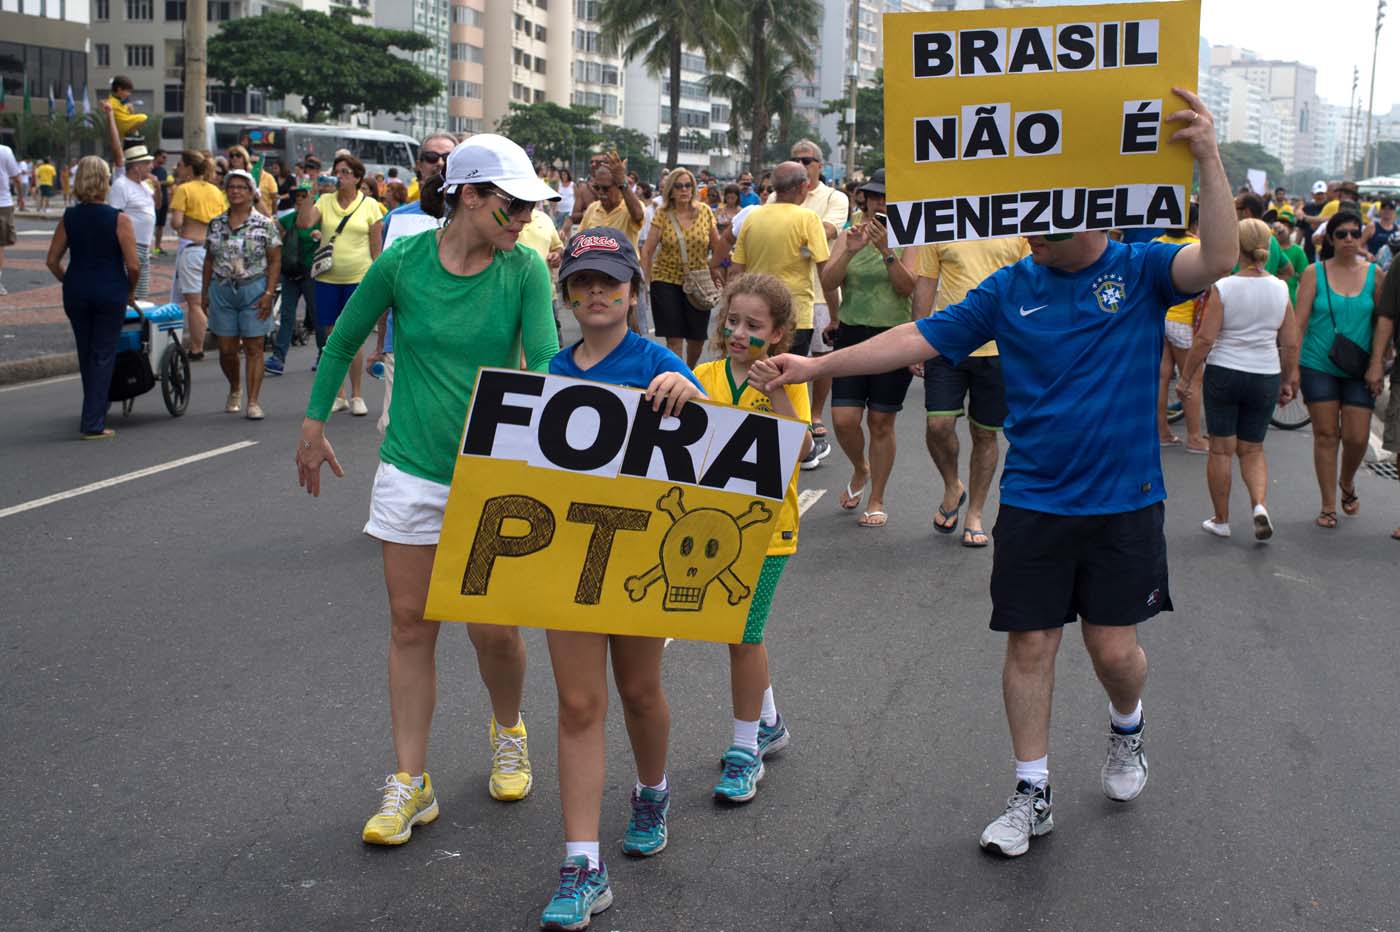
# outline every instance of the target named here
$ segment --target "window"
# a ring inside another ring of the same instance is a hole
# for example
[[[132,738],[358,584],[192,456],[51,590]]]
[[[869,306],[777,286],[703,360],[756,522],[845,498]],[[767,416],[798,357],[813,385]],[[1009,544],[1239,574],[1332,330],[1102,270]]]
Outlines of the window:
[[[531,99],[529,88],[518,82],[513,82],[512,87],[512,98],[529,103]]]
[[[532,67],[532,56],[518,48],[513,49],[514,63],[528,70]]]
[[[452,43],[449,52],[450,59],[455,60],[479,63],[483,62],[483,50],[479,47],[466,43]]]
[[[449,124],[449,131],[456,133],[479,133],[483,131],[482,119],[477,118],[458,116],[451,116],[448,118]]]
[[[730,106],[727,104],[711,104],[711,118],[712,122],[721,123],[726,123],[730,122]]]
[[[682,80],[680,93],[682,98],[686,98],[706,100],[711,96],[703,83]],[[664,99],[669,99],[670,89],[670,84],[668,80],[661,83],[661,94]]]
[[[152,21],[154,17],[153,12],[154,0],[126,0],[126,18],[130,21]]]
[[[593,92],[575,91],[572,96],[571,104],[590,107],[599,111],[605,116],[618,116],[620,111],[620,101],[616,95]]]
[[[209,22],[226,21],[232,18],[231,8],[233,4],[228,0],[211,0],[208,4],[208,12],[207,17]]]
[[[536,55],[534,62],[534,70],[541,75],[546,73],[547,60]]]
[[[464,6],[453,6],[452,11],[452,24],[479,27],[483,26],[483,17],[482,12],[473,8]]]
[[[534,104],[540,104],[546,102],[546,92],[541,89],[534,89]]]
[[[547,38],[547,30],[545,26],[536,24],[535,29],[535,38],[539,41],[544,42]]]
[[[708,129],[710,124],[710,114],[706,111],[689,110],[682,108],[679,112],[679,125],[686,128],[695,128]],[[664,102],[660,109],[660,121],[665,124],[670,122],[669,116],[670,108]]]
[[[600,52],[600,36],[597,31],[581,29],[575,29],[574,42],[574,46],[578,51],[595,52]]]
[[[595,21],[599,19],[599,6],[600,0],[575,0],[575,13],[576,19],[583,20],[591,20]]]
[[[576,60],[574,70],[575,80],[590,83],[598,83],[616,86],[620,84],[620,72],[617,66],[596,62]]]
[[[168,22],[183,22],[186,16],[186,9],[187,5],[186,0],[166,0],[165,5],[165,20]]]
[[[165,113],[179,113],[183,112],[184,97],[183,84],[166,84],[164,90]]]
[[[95,50],[97,66],[103,68],[110,67],[110,46],[107,44],[95,44],[94,48]]]
[[[480,99],[483,95],[483,89],[480,83],[462,80],[451,80],[449,84],[449,96]]]
[[[126,45],[125,50],[127,68],[152,68],[154,61],[154,47],[150,45]]]
[[[110,0],[94,0],[93,5],[93,15],[95,20],[100,21],[106,21],[110,19]]]
[[[684,70],[705,74],[710,71],[703,56],[690,53],[682,53],[681,58],[681,68]]]

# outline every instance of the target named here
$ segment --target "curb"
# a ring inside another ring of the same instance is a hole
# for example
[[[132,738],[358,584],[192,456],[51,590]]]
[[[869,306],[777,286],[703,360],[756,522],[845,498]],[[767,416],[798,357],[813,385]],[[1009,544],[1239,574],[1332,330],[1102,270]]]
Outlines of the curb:
[[[0,385],[7,385],[38,380],[71,374],[78,371],[76,351],[62,354],[54,354],[0,363]]]

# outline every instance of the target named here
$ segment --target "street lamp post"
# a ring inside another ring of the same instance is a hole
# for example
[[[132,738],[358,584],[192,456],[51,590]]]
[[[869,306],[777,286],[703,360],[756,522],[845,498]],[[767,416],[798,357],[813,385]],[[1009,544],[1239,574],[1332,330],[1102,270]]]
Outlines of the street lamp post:
[[[1362,162],[1367,177],[1374,176],[1376,156],[1371,147],[1371,138],[1374,115],[1374,94],[1379,35],[1381,30],[1387,0],[1378,0],[1377,4],[1376,25],[1371,71],[1364,155]]]

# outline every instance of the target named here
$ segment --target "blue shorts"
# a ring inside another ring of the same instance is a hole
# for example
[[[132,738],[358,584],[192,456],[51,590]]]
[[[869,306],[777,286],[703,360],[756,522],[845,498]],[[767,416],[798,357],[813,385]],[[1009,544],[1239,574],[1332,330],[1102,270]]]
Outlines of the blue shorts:
[[[1300,365],[1300,386],[1304,401],[1308,404],[1332,402],[1340,402],[1341,406],[1348,406],[1374,409],[1375,399],[1364,380],[1342,377]]]
[[[217,336],[249,338],[265,336],[271,329],[272,319],[271,315],[264,319],[259,318],[256,303],[266,290],[266,278],[260,277],[236,286],[212,280],[209,288],[208,329]]]
[[[333,327],[359,283],[337,284],[322,282],[318,280],[315,284],[315,310],[317,327],[329,329]]]
[[[942,356],[934,357],[924,364],[925,409],[928,416],[960,416],[966,413],[973,424],[987,430],[1001,430],[1007,414],[1004,383],[999,356],[969,356],[956,366]]]

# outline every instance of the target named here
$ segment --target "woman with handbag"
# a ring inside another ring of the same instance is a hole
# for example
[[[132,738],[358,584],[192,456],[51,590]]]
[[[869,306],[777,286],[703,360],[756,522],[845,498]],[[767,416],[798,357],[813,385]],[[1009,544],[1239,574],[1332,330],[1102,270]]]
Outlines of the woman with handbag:
[[[337,186],[335,192],[323,194],[312,204],[307,198],[298,205],[297,228],[320,230],[321,238],[309,272],[315,281],[316,328],[329,336],[339,316],[382,247],[382,218],[385,212],[379,201],[365,196],[358,188],[366,173],[363,163],[352,155],[340,153],[333,162],[333,174]],[[348,409],[356,416],[365,416],[369,409],[361,396],[364,351],[361,347],[349,368],[351,396],[347,403],[341,387],[333,404],[332,413]]]
[[[1324,259],[1309,267],[1302,275],[1297,294],[1298,327],[1303,336],[1300,363],[1300,388],[1313,422],[1314,463],[1321,494],[1321,510],[1315,523],[1329,529],[1337,527],[1336,494],[1340,489],[1342,511],[1350,517],[1359,513],[1360,505],[1353,482],[1366,452],[1375,397],[1365,378],[1370,363],[1373,315],[1386,275],[1367,259],[1362,238],[1363,222],[1358,214],[1345,209],[1333,215],[1324,231]],[[1338,474],[1338,445],[1341,449],[1341,466]]]
[[[712,209],[697,198],[695,177],[686,169],[679,168],[670,173],[661,183],[662,205],[655,213],[641,259],[644,276],[650,284],[649,292],[656,335],[665,339],[668,348],[679,356],[684,342],[684,358],[691,369],[697,364],[709,335],[710,312],[718,302],[723,284],[723,275],[719,263],[725,252]]]

